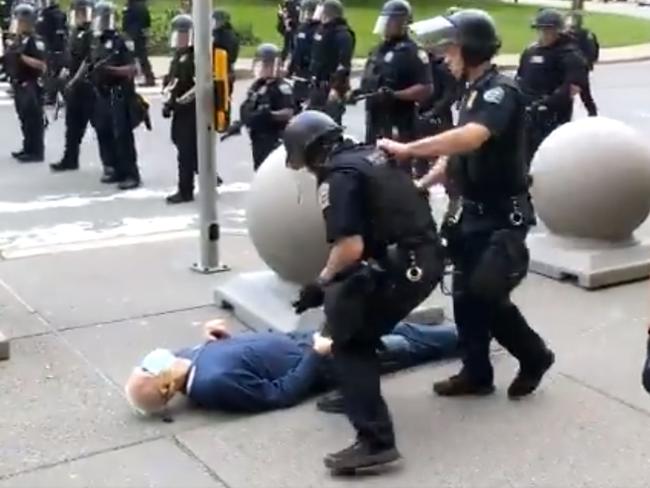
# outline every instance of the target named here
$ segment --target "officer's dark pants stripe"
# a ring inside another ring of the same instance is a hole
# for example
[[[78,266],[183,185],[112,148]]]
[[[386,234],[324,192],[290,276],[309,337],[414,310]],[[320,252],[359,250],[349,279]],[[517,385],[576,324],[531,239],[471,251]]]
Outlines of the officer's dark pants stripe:
[[[178,192],[185,197],[191,197],[194,192],[194,183],[195,175],[198,170],[198,158],[196,132],[196,116],[193,104],[183,109],[177,109],[174,113],[174,117],[172,121],[172,140],[177,149],[178,173]]]

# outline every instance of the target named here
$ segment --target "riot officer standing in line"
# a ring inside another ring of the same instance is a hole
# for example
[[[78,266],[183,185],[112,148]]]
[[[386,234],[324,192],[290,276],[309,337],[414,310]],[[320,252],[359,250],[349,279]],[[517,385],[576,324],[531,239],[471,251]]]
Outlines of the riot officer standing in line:
[[[468,83],[461,105],[457,127],[438,135],[407,144],[386,140],[379,141],[378,146],[401,160],[407,161],[412,157],[433,159],[440,156],[455,156],[449,159],[441,159],[419,185],[425,187],[452,178],[461,196],[460,205],[447,215],[443,236],[447,242],[447,250],[454,266],[453,297],[454,315],[463,349],[463,366],[460,373],[434,385],[434,391],[441,396],[486,395],[494,391],[493,370],[490,360],[490,342],[493,337],[511,354],[519,360],[520,370],[507,391],[511,400],[528,395],[538,387],[544,375],[554,362],[554,356],[537,333],[532,330],[510,296],[513,289],[521,282],[528,270],[529,256],[525,241],[530,226],[536,222],[528,189],[528,169],[524,154],[524,134],[525,101],[516,83],[500,73],[491,63],[500,46],[494,22],[487,12],[479,10],[461,10],[431,24],[430,40],[445,45],[447,63],[455,77]]]
[[[568,21],[567,31],[582,53],[587,63],[588,72],[584,78],[584,82],[580,87],[580,96],[589,116],[597,116],[598,112],[597,107],[591,92],[589,72],[593,71],[595,63],[598,61],[599,57],[600,46],[596,34],[583,26],[583,17],[581,12],[574,12],[568,17]]]
[[[47,57],[47,71],[45,79],[45,105],[54,105],[60,88],[59,76],[64,66],[64,58],[68,32],[67,17],[60,7],[57,0],[46,0],[44,8],[40,12],[37,28],[38,35],[45,41]]]
[[[541,142],[557,127],[571,120],[573,111],[573,96],[579,92],[579,87],[584,83],[587,73],[585,60],[570,37],[564,31],[564,18],[559,11],[551,9],[540,9],[531,25],[539,32],[539,40],[524,50],[521,56],[516,78],[526,98],[527,109],[528,143],[527,155],[530,162]]]
[[[312,52],[314,37],[319,25],[319,21],[315,16],[317,8],[319,4],[319,0],[302,0],[300,7],[300,23],[295,36],[294,45],[287,71],[287,75],[294,78],[294,95],[298,104],[302,106],[309,96],[309,91],[311,75],[310,69]]]
[[[269,154],[281,144],[281,136],[287,124],[295,112],[295,102],[291,85],[283,78],[279,76],[280,58],[280,51],[278,47],[272,44],[266,43],[258,47],[255,54],[253,69],[255,76],[255,80],[248,91],[246,99],[240,107],[240,121],[230,130],[231,134],[237,133],[243,125],[248,129],[252,144],[253,161],[255,171],[265,161]]]
[[[93,39],[93,32],[91,25],[93,16],[94,0],[73,0],[70,12],[71,20],[74,24],[69,40],[69,44],[66,51],[66,66],[63,73],[64,77],[67,81],[64,92],[66,100],[66,119],[65,148],[63,156],[60,162],[50,165],[52,171],[56,172],[79,169],[80,146],[89,122],[92,120],[94,107],[95,95],[92,83],[88,77],[88,69]]]
[[[126,190],[138,187],[141,183],[137,160],[130,103],[135,95],[134,79],[136,70],[133,54],[133,41],[126,41],[115,29],[115,5],[109,1],[100,1],[95,7],[93,28],[96,39],[91,54],[91,75],[96,95],[93,122],[97,134],[104,173],[101,183],[118,183],[118,189]]]
[[[324,331],[333,341],[333,357],[347,416],[357,432],[356,442],[352,446],[324,457],[325,466],[335,474],[353,472],[357,469],[389,463],[399,458],[391,417],[381,393],[378,360],[376,353],[379,338],[428,297],[440,281],[443,270],[443,256],[428,200],[415,186],[409,175],[378,149],[344,140],[341,126],[324,113],[306,110],[290,122],[283,136],[287,154],[287,167],[296,170],[305,168],[317,177],[320,204],[325,221],[327,239],[331,246],[328,262],[316,281],[303,287],[294,308],[297,313],[323,305],[327,322]]]
[[[139,63],[143,75],[145,80],[142,86],[148,87],[155,86],[155,77],[148,56],[147,40],[148,36],[148,31],[151,26],[151,19],[149,9],[147,4],[147,0],[128,0],[127,5],[123,10],[122,27],[123,32],[133,41],[135,57]]]
[[[171,24],[171,47],[175,50],[168,74],[164,81],[164,91],[166,98],[163,107],[163,118],[172,118],[171,125],[171,138],[177,149],[178,171],[178,189],[176,193],[167,197],[167,203],[174,204],[193,201],[194,197],[194,183],[195,175],[198,169],[195,87],[195,68],[193,42],[193,22],[190,15],[184,14],[175,17]]]
[[[43,107],[43,93],[40,81],[46,71],[45,52],[45,44],[35,33],[37,14],[35,7],[26,3],[19,3],[13,10],[12,30],[15,35],[5,54],[5,63],[14,93],[14,103],[20,122],[23,135],[23,146],[21,150],[11,153],[13,157],[23,163],[40,162],[44,161],[44,141],[45,119]]]
[[[366,144],[374,144],[378,138],[391,138],[406,142],[417,138],[416,124],[418,103],[424,101],[432,95],[433,87],[428,54],[409,37],[407,30],[412,18],[412,11],[409,3],[404,0],[389,0],[384,5],[375,27],[374,33],[383,36],[384,40],[371,52],[364,71],[359,91],[370,95],[366,102]]]
[[[281,60],[283,65],[294,48],[295,36],[299,23],[300,0],[282,0],[278,6],[277,21],[277,31],[283,38],[283,45],[281,55]]]
[[[230,13],[222,8],[216,8],[213,13],[213,49],[222,49],[226,51],[228,59],[229,92],[231,97],[234,91],[235,75],[235,64],[239,56],[240,46],[240,41],[239,36],[232,26]]]
[[[309,109],[324,111],[340,124],[345,109],[343,100],[350,88],[349,80],[351,71],[351,65],[356,42],[354,33],[348,24],[344,16],[344,9],[340,0],[325,0],[319,10],[322,12],[319,19],[321,23],[314,37],[310,71],[312,75],[312,86],[309,101]]]

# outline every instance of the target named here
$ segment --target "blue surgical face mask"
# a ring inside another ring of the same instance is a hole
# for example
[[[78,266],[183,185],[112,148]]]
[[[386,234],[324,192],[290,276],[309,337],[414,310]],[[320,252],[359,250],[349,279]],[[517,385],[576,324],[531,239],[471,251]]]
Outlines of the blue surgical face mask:
[[[173,364],[176,360],[176,357],[168,349],[156,349],[148,354],[141,363],[140,367],[143,371],[151,374],[155,376],[159,375],[162,372],[170,369]]]

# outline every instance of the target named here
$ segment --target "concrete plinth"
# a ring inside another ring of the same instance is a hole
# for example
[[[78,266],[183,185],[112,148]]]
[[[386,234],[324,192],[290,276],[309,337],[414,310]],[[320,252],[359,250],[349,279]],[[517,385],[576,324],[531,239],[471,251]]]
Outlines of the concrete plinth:
[[[10,357],[10,344],[8,339],[0,332],[0,361],[4,360],[8,360]]]
[[[528,241],[531,257],[530,271],[559,280],[574,280],[581,287],[591,289],[619,284],[646,278],[650,275],[650,241],[640,241],[635,239],[614,243],[600,241],[559,237],[549,233],[542,233],[529,236]]]
[[[294,313],[291,303],[296,300],[300,287],[294,284],[283,281],[272,270],[239,274],[224,284],[217,287],[214,293],[215,304],[220,307],[231,309],[236,318],[246,325],[258,331],[273,329],[285,332],[290,332],[298,330],[311,330],[324,323],[324,315],[321,309],[310,310],[299,316]],[[417,308],[407,319],[415,322],[433,324],[442,322],[444,315],[442,309],[435,307]]]

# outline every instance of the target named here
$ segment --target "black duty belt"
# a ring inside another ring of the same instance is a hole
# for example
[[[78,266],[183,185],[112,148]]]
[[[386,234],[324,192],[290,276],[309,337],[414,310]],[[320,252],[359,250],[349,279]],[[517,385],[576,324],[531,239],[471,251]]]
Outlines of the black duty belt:
[[[516,227],[523,226],[526,222],[526,218],[529,205],[528,195],[520,195],[505,199],[486,202],[473,200],[462,197],[459,202],[463,211],[467,211],[476,215],[497,216],[502,216],[507,215],[510,224]]]

